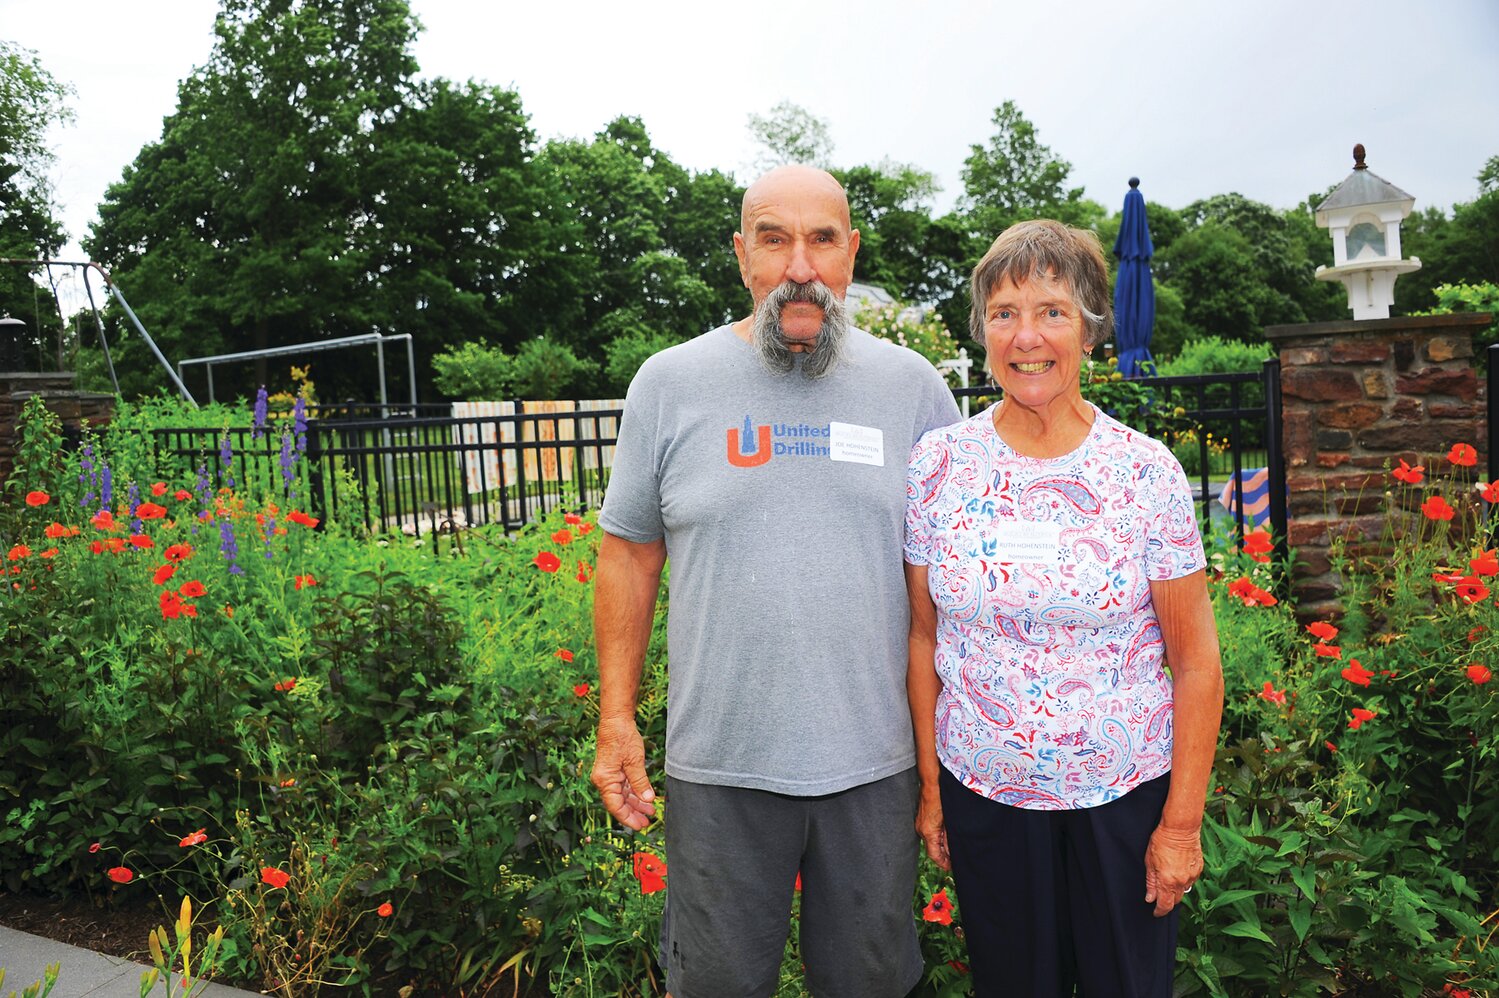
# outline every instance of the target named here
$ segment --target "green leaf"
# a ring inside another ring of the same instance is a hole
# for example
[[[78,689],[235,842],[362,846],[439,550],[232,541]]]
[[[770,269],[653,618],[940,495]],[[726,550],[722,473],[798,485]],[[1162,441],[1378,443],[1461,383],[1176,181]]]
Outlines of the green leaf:
[[[1239,921],[1222,930],[1225,934],[1240,937],[1256,939],[1273,945],[1273,940],[1265,933],[1257,922]]]
[[[1317,897],[1315,872],[1309,867],[1301,867],[1291,869],[1290,874],[1293,881],[1306,897],[1314,901]]]

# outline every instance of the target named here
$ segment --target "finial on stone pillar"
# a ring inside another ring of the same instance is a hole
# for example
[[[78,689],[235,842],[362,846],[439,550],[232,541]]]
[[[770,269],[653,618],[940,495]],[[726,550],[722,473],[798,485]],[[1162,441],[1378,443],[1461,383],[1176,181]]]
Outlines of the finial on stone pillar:
[[[1365,162],[1366,152],[1364,147],[1360,142],[1353,147],[1353,154],[1355,162],[1354,170],[1367,170],[1367,166]]]
[[[1128,186],[1132,189],[1137,189],[1140,182],[1138,177],[1131,177],[1128,182]]]

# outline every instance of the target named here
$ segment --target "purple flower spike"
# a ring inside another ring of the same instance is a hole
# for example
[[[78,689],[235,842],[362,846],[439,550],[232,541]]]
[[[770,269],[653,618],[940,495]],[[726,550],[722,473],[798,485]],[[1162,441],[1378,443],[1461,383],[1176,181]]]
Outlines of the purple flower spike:
[[[264,434],[268,410],[268,396],[266,387],[262,385],[258,390],[253,414],[252,433],[252,440],[259,440]]]
[[[223,486],[231,489],[235,487],[235,483],[232,473],[232,465],[233,453],[229,436],[226,432],[221,441],[219,455],[221,464],[220,479]]]

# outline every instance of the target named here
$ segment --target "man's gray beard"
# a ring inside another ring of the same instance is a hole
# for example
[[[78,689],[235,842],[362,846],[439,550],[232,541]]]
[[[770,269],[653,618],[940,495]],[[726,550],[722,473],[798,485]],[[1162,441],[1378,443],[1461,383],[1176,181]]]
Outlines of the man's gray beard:
[[[752,318],[752,339],[762,362],[773,373],[782,374],[791,372],[799,355],[802,359],[802,373],[810,379],[818,379],[830,372],[842,358],[848,325],[846,304],[821,282],[815,280],[804,284],[787,281],[778,286],[757,305]],[[819,306],[823,312],[823,322],[816,335],[807,341],[785,337],[781,324],[782,311],[788,304],[806,302]],[[790,350],[792,344],[805,345],[811,348],[799,353]]]

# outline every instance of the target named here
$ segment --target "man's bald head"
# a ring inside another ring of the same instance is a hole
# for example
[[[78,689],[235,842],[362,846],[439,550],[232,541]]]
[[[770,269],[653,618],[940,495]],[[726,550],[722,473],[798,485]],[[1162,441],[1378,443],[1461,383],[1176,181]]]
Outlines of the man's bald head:
[[[740,232],[750,232],[752,218],[757,208],[769,204],[797,203],[810,197],[834,197],[841,206],[841,218],[845,232],[851,228],[851,223],[846,193],[840,183],[827,171],[806,165],[790,164],[774,168],[757,179],[746,190],[742,201]]]

